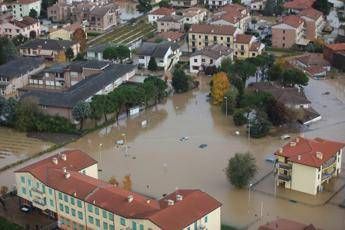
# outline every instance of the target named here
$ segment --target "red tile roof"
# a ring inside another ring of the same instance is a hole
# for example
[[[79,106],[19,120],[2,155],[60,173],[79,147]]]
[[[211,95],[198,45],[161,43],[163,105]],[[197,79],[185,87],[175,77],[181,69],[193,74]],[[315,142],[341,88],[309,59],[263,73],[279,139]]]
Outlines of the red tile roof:
[[[245,44],[249,44],[251,41],[253,37],[252,35],[243,34],[240,34],[236,35],[234,42],[237,43]]]
[[[21,4],[28,4],[39,1],[40,0],[17,0],[16,3]]]
[[[336,43],[334,44],[326,44],[325,46],[330,49],[334,51],[345,51],[345,43]]]
[[[324,67],[320,66],[317,66],[313,65],[315,66],[310,66],[306,68],[305,69],[308,74],[312,76],[319,74],[325,73],[326,71]]]
[[[315,1],[316,0],[291,0],[293,1],[285,2],[283,6],[283,7],[287,9],[299,10],[303,10],[306,9],[311,8]]]
[[[30,173],[47,186],[85,201],[106,210],[126,218],[141,219],[146,218],[162,229],[169,230],[182,229],[221,206],[219,202],[207,194],[199,190],[178,190],[159,200],[152,199],[136,193],[119,188],[100,180],[77,172],[97,162],[87,155],[87,154],[77,150],[62,152],[67,155],[65,161],[60,157],[63,155],[56,155],[33,164],[16,171],[17,172],[26,172]],[[57,164],[52,163],[54,157],[59,159]],[[174,201],[174,205],[168,205],[168,200]],[[177,195],[182,196],[182,200],[177,200]],[[129,202],[129,197],[134,198]],[[66,167],[66,173],[62,168]],[[66,177],[67,173],[70,176]]]
[[[253,42],[250,47],[249,50],[250,51],[259,51],[260,47],[261,47],[261,43],[259,42]]]
[[[166,32],[162,32],[158,34],[157,33],[157,37],[167,40],[172,41],[177,41],[181,40],[184,35],[184,33],[176,31],[168,31]]]
[[[282,22],[295,28],[298,28],[302,23],[303,25],[303,21],[299,16],[295,15],[288,15],[290,16],[285,16],[282,18]]]
[[[308,230],[316,230],[316,229],[312,224],[308,225],[290,220],[281,218],[266,224],[260,226],[258,230]]]
[[[191,29],[190,27],[189,33],[194,33],[209,34],[228,35],[234,35],[236,29],[234,26],[228,25],[219,25],[201,24],[192,24]]]
[[[313,8],[309,8],[304,10],[299,13],[299,16],[304,16],[310,18],[314,20],[316,20],[323,16],[323,13]]]
[[[319,138],[312,139],[308,139],[301,137],[299,137],[284,146],[279,150],[275,152],[275,155],[286,157],[288,158],[288,161],[294,162],[300,164],[318,168],[324,163],[331,158],[340,150],[345,147],[345,143],[338,142],[326,140]],[[317,153],[321,153],[322,157],[317,157]]]
[[[176,11],[172,8],[161,7],[157,9],[149,13],[149,14],[154,15],[166,15],[164,16],[170,15]]]
[[[213,21],[220,20],[224,20],[234,24],[238,22],[242,19],[247,16],[247,11],[243,13],[244,9],[245,10],[247,9],[243,6],[238,4],[228,4],[223,7],[220,8],[214,15],[212,19]]]
[[[30,26],[39,22],[38,20],[28,16],[25,16],[21,19],[23,20],[13,20],[13,24],[17,26],[17,27],[24,28]]]

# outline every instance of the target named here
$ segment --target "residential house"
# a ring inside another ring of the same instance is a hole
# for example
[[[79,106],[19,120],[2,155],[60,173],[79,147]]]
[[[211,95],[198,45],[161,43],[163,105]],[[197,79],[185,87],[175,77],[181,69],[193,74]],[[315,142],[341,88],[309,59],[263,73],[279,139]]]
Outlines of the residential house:
[[[12,38],[20,34],[28,38],[34,38],[40,35],[41,33],[41,28],[39,20],[37,19],[32,18],[28,16],[24,16],[23,18],[17,19],[10,18],[10,19],[1,20],[0,29],[0,36],[6,36],[10,38]]]
[[[152,11],[148,14],[148,21],[149,23],[153,23],[157,21],[160,17],[161,18],[165,16],[168,16],[175,15],[175,10],[172,8],[161,7]]]
[[[262,11],[265,7],[267,0],[253,0],[252,2],[251,0],[249,5],[251,10],[254,11]]]
[[[178,62],[181,55],[180,49],[178,44],[170,42],[155,43],[147,42],[143,42],[141,46],[137,51],[135,55],[139,58],[138,59],[139,66],[143,66],[144,68],[148,68],[149,62],[151,58],[154,58],[157,64],[157,66],[163,68],[164,70],[168,70],[169,69]]]
[[[317,228],[312,224],[306,224],[283,218],[280,218],[275,220],[261,225],[258,230],[322,230],[318,228]]]
[[[274,153],[277,158],[277,162],[275,165],[277,175],[275,179],[276,186],[281,186],[293,190],[313,195],[315,195],[319,192],[323,191],[325,183],[329,183],[330,180],[340,174],[342,161],[342,150],[345,145],[344,143],[322,139],[321,138],[309,139],[302,137],[298,137],[285,145]]]
[[[330,63],[326,60],[324,59],[323,54],[313,53],[307,53],[307,54],[290,59],[288,62],[295,67],[300,69],[305,72],[308,76],[318,79],[325,78],[327,74],[327,72],[329,72],[331,68]]]
[[[183,17],[179,15],[172,15],[168,16],[165,16],[158,19],[157,20],[157,28],[158,32],[177,31],[183,31]]]
[[[255,56],[261,55],[265,47],[265,45],[260,42],[256,37],[252,35],[242,34],[238,34],[235,36],[234,43],[234,56],[239,59],[244,59],[252,57],[257,57]]]
[[[251,18],[249,10],[245,7],[239,4],[229,4],[222,7],[216,12],[214,14],[211,19],[211,24],[220,25],[230,25],[235,27],[241,30],[242,32],[246,31],[247,28]]]
[[[31,98],[35,98],[45,113],[52,115],[58,115],[66,118],[72,121],[74,121],[72,114],[73,107],[80,101],[90,102],[94,95],[102,95],[107,94],[124,82],[128,80],[135,75],[136,69],[134,65],[113,64],[108,66],[99,73],[96,73],[81,80],[64,91],[56,91],[48,90],[44,88],[40,89],[31,89],[24,93],[23,91],[22,98],[30,97]],[[78,80],[77,74],[74,79]],[[98,72],[98,69],[93,71]],[[75,71],[71,71],[71,73]]]
[[[225,46],[216,44],[218,45],[214,45],[205,47],[201,50],[195,52],[191,55],[189,59],[190,67],[190,72],[193,73],[197,73],[200,71],[204,70],[209,67],[216,67],[216,68],[220,67],[222,60],[226,58],[231,58],[229,59],[233,60],[233,50]]]
[[[107,30],[112,27],[117,25],[118,21],[118,7],[113,3],[110,4],[101,6],[96,6],[90,9],[86,18],[87,20],[88,29],[94,31],[103,31]]]
[[[64,25],[60,28],[54,28],[49,31],[49,39],[70,40],[72,40],[73,36],[73,34],[76,30],[80,28],[83,29],[83,28],[79,23],[76,23],[72,24],[68,24]]]
[[[313,4],[314,4],[315,0],[293,0],[291,1],[287,1],[283,4],[283,8],[285,9],[290,13],[298,13],[302,11],[307,9],[312,8]]]
[[[22,56],[43,57],[49,60],[54,60],[58,59],[59,55],[64,54],[65,51],[70,47],[73,51],[74,55],[77,55],[79,53],[80,47],[79,43],[67,40],[62,40],[42,39],[34,39],[36,40],[31,40],[23,44],[19,49]]]
[[[16,96],[18,92],[17,91],[18,89],[23,87],[27,85],[28,83],[29,76],[42,70],[45,66],[43,58],[23,57],[19,57],[17,58],[6,63],[7,64],[0,65],[0,95],[5,96]]]
[[[182,9],[182,13],[184,24],[197,24],[205,21],[207,17],[207,10],[202,8],[194,7],[190,7],[192,8],[187,8],[183,10]]]
[[[110,230],[121,229],[150,229],[154,230],[167,229],[206,229],[221,230],[221,203],[206,193],[196,189],[179,189],[158,200],[115,186],[98,179],[97,170],[98,172],[97,162],[86,153],[79,150],[68,150],[44,159],[15,171],[16,184],[20,203],[31,206],[52,217],[57,219],[59,229],[106,229]]]
[[[41,0],[18,0],[14,2],[8,4],[8,7],[11,8],[12,13],[15,18],[17,19],[21,18],[25,16],[29,16],[30,10],[33,9],[37,12],[38,16],[40,15],[41,9]]]
[[[316,39],[321,36],[322,31],[326,23],[322,12],[319,11],[312,8],[311,8],[301,11],[298,15],[304,20],[305,34],[305,38],[311,41],[315,40]]]
[[[240,31],[233,26],[229,25],[222,25],[200,24],[192,24],[192,25],[188,33],[188,49],[195,53],[196,50],[200,50],[205,47],[210,46],[216,44],[220,44],[230,48],[234,48],[234,38]]]
[[[171,3],[170,4],[174,7],[192,7],[196,5],[197,5],[198,1],[196,0],[173,0],[169,2]]]
[[[307,45],[310,41],[304,38],[304,22],[301,17],[300,17],[296,15],[290,15],[282,18],[282,22],[273,26],[272,27],[272,46],[278,48],[291,48],[294,44],[301,45]]]
[[[72,12],[72,6],[71,4],[67,4],[64,0],[58,0],[56,3],[51,6],[50,5],[47,9],[47,18],[54,22],[62,22],[67,20],[71,18]]]
[[[171,42],[179,42],[183,40],[185,36],[186,35],[182,32],[178,31],[170,31],[166,32],[162,32],[157,34],[152,38],[147,41],[154,42],[158,40],[163,40]]]
[[[48,68],[47,68],[36,74],[29,75],[29,85],[22,90],[24,92],[36,88],[62,89],[67,89],[88,77],[93,76],[91,75],[99,74],[105,69],[111,65],[111,63],[104,61],[89,60],[87,61],[80,61],[69,63],[60,64],[56,64]]]
[[[204,4],[209,8],[211,9],[215,9],[231,3],[233,1],[229,0],[204,0]]]
[[[86,53],[86,59],[91,60],[97,60],[101,61],[104,60],[103,57],[103,53],[106,48],[112,45],[110,44],[105,44],[107,43],[103,44],[102,44],[91,46],[88,47]]]
[[[345,71],[345,65],[344,67],[345,59],[345,43],[336,43],[334,44],[326,44],[323,51],[323,55],[326,60],[330,62],[332,66],[343,71]]]

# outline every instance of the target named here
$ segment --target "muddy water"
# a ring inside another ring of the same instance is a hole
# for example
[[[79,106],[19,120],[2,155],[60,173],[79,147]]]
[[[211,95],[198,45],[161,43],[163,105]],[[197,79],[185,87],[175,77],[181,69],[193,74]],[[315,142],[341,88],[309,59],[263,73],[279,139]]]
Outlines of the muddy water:
[[[250,225],[254,229],[260,224],[279,217],[284,217],[308,223],[312,222],[317,226],[327,229],[345,229],[344,217],[345,211],[333,205],[318,207],[311,207],[282,200],[256,192],[249,193],[245,190],[238,190],[232,187],[227,181],[224,172],[228,159],[238,152],[249,151],[255,155],[259,169],[259,176],[263,175],[271,169],[272,165],[264,161],[265,155],[271,153],[284,143],[277,137],[269,137],[258,140],[248,139],[244,130],[240,130],[240,136],[234,135],[237,128],[233,126],[231,119],[224,116],[217,107],[211,106],[207,101],[208,87],[207,80],[203,79],[200,90],[170,97],[167,102],[141,114],[137,117],[123,121],[88,135],[67,147],[81,149],[89,153],[96,159],[100,161],[99,166],[102,170],[100,177],[106,180],[114,175],[120,182],[125,174],[131,174],[134,190],[157,198],[177,188],[199,188],[211,194],[223,203],[222,214],[222,221],[226,223],[241,226]],[[323,120],[316,124],[305,128],[304,135],[308,137],[320,136],[338,140],[345,140],[345,109],[340,90],[335,90],[335,86],[323,81],[312,81],[306,90],[306,94],[323,116]],[[124,147],[115,147],[115,142],[120,139],[124,139],[121,134],[125,134],[128,145],[127,155]],[[143,120],[148,120],[148,126],[144,128],[140,125]],[[331,95],[325,96],[320,95],[324,91],[330,91]],[[189,138],[183,142],[178,139],[185,136]],[[199,148],[199,144],[207,144],[206,148]],[[261,208],[263,217],[260,221],[256,221],[261,215]]]

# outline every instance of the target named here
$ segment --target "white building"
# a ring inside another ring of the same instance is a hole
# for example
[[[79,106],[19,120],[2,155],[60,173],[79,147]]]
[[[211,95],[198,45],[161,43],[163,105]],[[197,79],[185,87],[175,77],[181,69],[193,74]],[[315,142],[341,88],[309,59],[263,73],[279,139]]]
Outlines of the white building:
[[[157,9],[156,9],[152,11],[148,14],[148,19],[149,23],[153,23],[157,21],[157,19],[161,18],[165,16],[168,16],[175,15],[175,10],[171,8],[162,7]]]
[[[17,1],[12,3],[12,5],[10,5],[12,10],[12,13],[17,19],[25,16],[29,16],[30,10],[33,9],[36,11],[38,16],[40,15],[41,9],[41,0],[17,0]]]
[[[20,204],[35,207],[51,217],[56,218],[60,229],[106,229],[110,230],[123,229],[141,230],[146,229],[156,230],[165,229],[183,230],[198,229],[205,229],[220,230],[221,226],[220,216],[221,212],[221,204],[206,193],[199,190],[178,190],[158,200],[135,193],[105,182],[98,179],[97,170],[97,162],[87,154],[78,150],[69,150],[32,164],[16,171],[15,175],[18,195],[20,199]]]
[[[165,69],[163,70],[167,70],[169,69],[179,61],[179,57],[181,56],[181,51],[180,53],[179,47],[176,43],[166,42],[162,43],[158,43],[144,42],[138,50],[136,54],[138,58],[138,61],[139,65],[145,67],[143,68],[148,68],[149,62],[151,58],[154,58],[156,62],[158,67]]]
[[[222,45],[211,45],[213,46],[208,46],[204,48],[201,50],[194,52],[191,56],[189,60],[190,66],[190,72],[193,73],[197,73],[200,71],[205,70],[205,68],[210,67],[216,67],[216,68],[220,67],[222,60],[226,58],[231,58],[229,59],[233,60],[233,53],[232,49]]]
[[[204,0],[204,4],[208,6],[208,8],[212,9],[221,7],[227,4],[229,4],[233,1],[229,0]]]
[[[203,22],[207,17],[207,10],[202,8],[192,7],[190,8],[184,9],[182,12],[183,19],[183,23],[186,24],[197,24]]]
[[[39,20],[37,19],[32,18],[28,16],[24,16],[23,18],[18,19],[4,20],[0,25],[0,35],[2,36],[6,36],[10,38],[12,38],[20,34],[28,38],[35,38],[41,34],[41,29]]]

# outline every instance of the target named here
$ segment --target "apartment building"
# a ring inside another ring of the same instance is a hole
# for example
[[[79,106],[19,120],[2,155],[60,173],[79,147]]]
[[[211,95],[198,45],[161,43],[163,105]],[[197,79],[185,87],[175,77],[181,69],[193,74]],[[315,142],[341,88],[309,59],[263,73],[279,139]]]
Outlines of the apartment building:
[[[84,20],[87,20],[87,27],[89,30],[96,31],[103,31],[107,30],[112,27],[117,25],[118,21],[118,8],[115,4],[111,3],[111,4],[100,6],[96,6],[90,9],[90,10],[87,15],[87,17],[84,17]]]
[[[169,2],[171,3],[170,4],[174,7],[192,7],[196,5],[197,5],[198,1],[196,0],[173,0]]]
[[[171,15],[169,16],[165,16],[158,19],[157,20],[157,30],[158,32],[177,31],[183,31],[183,25],[184,27],[183,20],[183,16],[177,15]]]
[[[28,38],[35,38],[41,34],[41,28],[39,20],[37,19],[32,18],[28,16],[24,16],[23,18],[17,19],[13,19],[13,18],[1,20],[0,29],[0,36],[6,36],[10,38],[12,38],[20,34]]]
[[[213,46],[208,46],[203,48],[202,50],[194,52],[191,56],[189,60],[190,66],[190,72],[193,73],[197,73],[206,69],[206,68],[213,67],[217,68],[220,67],[222,60],[226,58],[231,58],[229,59],[233,60],[233,50],[228,48],[228,47],[221,45],[211,45]]]
[[[275,167],[277,172],[275,181],[276,185],[308,194],[315,195],[323,190],[324,184],[329,182],[332,178],[337,176],[341,172],[342,154],[342,150],[345,145],[344,143],[322,139],[321,138],[309,139],[302,137],[297,137],[292,141],[285,145],[277,151],[275,153],[277,160]]]
[[[239,59],[245,59],[251,57],[255,57],[262,54],[263,51],[265,47],[265,45],[260,42],[256,37],[252,35],[242,34],[238,34],[235,36],[234,43],[234,56]]]
[[[175,15],[175,10],[172,8],[161,7],[152,11],[148,14],[148,21],[149,23],[153,23],[157,21],[158,19],[163,17],[166,16],[170,16]]]
[[[302,18],[304,22],[305,32],[305,38],[311,41],[315,40],[316,39],[321,36],[322,31],[326,23],[322,12],[319,11],[312,8],[310,8],[300,12],[298,15]]]
[[[201,50],[205,47],[210,46],[216,44],[220,44],[229,48],[234,48],[234,38],[240,31],[233,26],[229,25],[221,25],[199,24],[193,24],[190,29],[188,33],[188,50],[194,52],[197,50]]]
[[[209,8],[211,9],[215,9],[231,3],[233,1],[229,0],[204,0],[204,4]]]
[[[97,162],[87,154],[78,150],[68,150],[47,158],[15,171],[17,191],[21,204],[29,205],[58,220],[59,229],[106,229],[110,230],[121,229],[155,230],[162,229],[169,230],[186,229],[209,229],[220,230],[220,220],[221,204],[216,200],[206,193],[199,190],[178,190],[158,200],[114,186],[98,179],[98,171]]]
[[[40,15],[41,9],[41,0],[18,0],[8,5],[9,8],[11,8],[12,13],[15,18],[17,19],[21,18],[25,16],[29,16],[30,10],[33,9],[37,12],[38,16]]]
[[[304,38],[305,35],[304,22],[301,17],[300,17],[296,15],[290,15],[288,16],[283,17],[281,23],[272,26],[272,45],[273,47],[282,48],[291,48],[294,44],[301,45],[307,45],[310,41]]]
[[[183,10],[182,11],[183,20],[185,24],[195,24],[200,23],[206,20],[207,16],[207,10],[202,8],[195,7],[191,7]]]
[[[64,1],[62,0],[58,0],[56,3],[51,6],[50,5],[47,9],[47,18],[54,22],[59,22],[64,21],[70,18],[71,18],[72,10],[72,5],[68,4]]]
[[[227,4],[219,9],[212,17],[210,21],[211,24],[220,25],[230,25],[235,27],[239,29],[243,32],[246,30],[251,19],[249,10],[245,7],[239,4]]]

